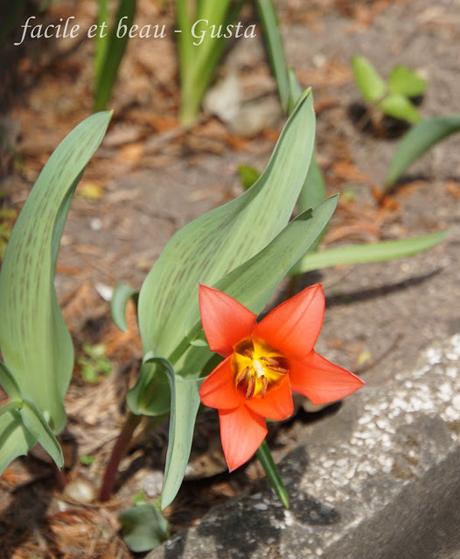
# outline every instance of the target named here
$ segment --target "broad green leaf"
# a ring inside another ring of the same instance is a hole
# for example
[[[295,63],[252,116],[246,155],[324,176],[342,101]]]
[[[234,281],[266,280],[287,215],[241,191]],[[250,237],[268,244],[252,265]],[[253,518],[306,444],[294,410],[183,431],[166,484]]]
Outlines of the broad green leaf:
[[[162,508],[166,508],[174,499],[181,485],[185,472],[191,449],[194,427],[194,421],[200,405],[200,398],[198,390],[199,384],[199,379],[185,379],[175,374],[174,368],[169,361],[165,359],[152,357],[149,362],[156,364],[163,370],[166,375],[170,385],[172,403],[169,430],[169,441],[166,461],[164,481],[161,500]]]
[[[337,196],[324,201],[315,211],[309,210],[294,220],[264,249],[247,262],[243,264],[215,284],[217,288],[232,296],[256,313],[261,312],[273,294],[277,286],[303,254],[311,248],[324,231],[335,210],[337,203]],[[175,388],[172,393],[171,408],[174,421],[170,430],[167,465],[165,473],[164,488],[161,505],[166,506],[171,503],[178,491],[183,478],[191,447],[195,420],[199,402],[198,386],[197,379],[204,365],[213,355],[210,351],[191,347],[190,342],[201,335],[201,325],[197,314],[196,323],[174,353],[179,355],[186,352],[187,358],[187,368],[191,376],[184,379],[177,376],[172,377],[172,365],[167,365],[170,377],[175,379]]]
[[[158,356],[168,356],[187,334],[198,316],[198,283],[204,282],[212,285],[228,273],[255,255],[269,243],[287,224],[307,174],[314,141],[314,115],[311,96],[308,91],[301,99],[285,127],[271,159],[264,173],[252,188],[234,200],[203,215],[177,232],[168,243],[143,284],[139,301],[139,323],[145,353],[151,351]]]
[[[289,508],[289,496],[279,471],[274,461],[269,447],[266,441],[263,441],[257,452],[257,456],[265,471],[270,484],[275,491],[282,505],[287,509]]]
[[[128,331],[128,326],[126,322],[126,309],[128,302],[132,299],[137,305],[138,291],[126,284],[120,283],[114,288],[111,301],[111,308],[112,318],[117,327],[123,331]]]
[[[251,166],[247,165],[241,165],[238,167],[238,171],[241,184],[246,191],[248,189],[255,184],[259,177],[261,173],[255,168]]]
[[[13,376],[4,364],[0,362],[0,386],[6,393],[10,398],[19,399],[21,398],[20,394],[20,390]]]
[[[138,553],[146,552],[153,549],[165,541],[169,536],[169,529],[168,522],[154,504],[143,503],[120,512],[119,517],[123,539],[131,551]]]
[[[314,210],[309,210],[301,214],[286,227],[266,248],[216,283],[215,286],[236,299],[256,313],[261,312],[275,291],[276,287],[299,260],[314,244],[324,231],[335,211],[337,205],[338,197],[334,196],[327,199]]]
[[[65,426],[64,397],[70,380],[73,364],[73,346],[58,305],[54,284],[54,274],[62,232],[72,196],[83,170],[103,139],[110,117],[110,113],[99,113],[90,117],[80,124],[64,139],[51,156],[39,176],[19,216],[8,244],[0,276],[0,345],[5,365],[18,385],[21,397],[35,404],[42,414],[50,418],[50,425],[56,434]]]
[[[36,406],[31,402],[24,400],[20,411],[21,418],[26,429],[33,435],[36,440],[51,457],[59,468],[62,468],[64,464],[64,460],[62,450],[56,437],[50,428],[46,420]]]
[[[120,0],[110,35],[106,43],[102,48],[104,59],[98,61],[94,97],[94,112],[105,109],[111,97],[113,88],[117,78],[118,71],[128,43],[129,37],[129,30],[133,23],[136,10],[136,6],[137,0]],[[126,34],[121,27],[119,33],[119,24],[126,26]]]
[[[390,94],[383,99],[383,100],[379,102],[378,106],[383,112],[385,114],[392,117],[409,122],[411,124],[415,124],[421,121],[421,115],[411,101],[403,95],[397,94]]]
[[[424,120],[409,130],[397,147],[389,166],[386,182],[385,192],[389,192],[397,181],[412,164],[432,147],[450,135],[460,131],[460,114],[456,114],[449,116],[433,118]]]
[[[32,434],[24,426],[19,412],[8,408],[8,412],[0,414],[0,476],[11,462],[19,456],[26,455],[28,451],[36,442]]]
[[[391,93],[403,95],[409,97],[416,97],[421,95],[426,91],[427,83],[418,73],[402,65],[397,65],[392,70],[388,79],[388,86]]]
[[[269,58],[277,84],[281,105],[284,112],[288,112],[291,97],[290,92],[290,85],[289,72],[285,57],[282,37],[280,31],[280,27],[276,11],[274,6],[272,0],[257,0],[257,6],[265,37],[265,42]]]
[[[428,249],[443,241],[447,235],[446,231],[434,233],[397,241],[386,241],[370,244],[343,246],[327,249],[314,253],[306,254],[295,268],[290,272],[293,274],[305,273],[310,271],[338,265],[348,265],[387,261],[414,255],[420,252]]]
[[[367,102],[374,103],[382,99],[386,92],[387,87],[385,82],[378,73],[374,66],[364,56],[357,56],[352,59],[352,68],[355,82],[363,98]]]

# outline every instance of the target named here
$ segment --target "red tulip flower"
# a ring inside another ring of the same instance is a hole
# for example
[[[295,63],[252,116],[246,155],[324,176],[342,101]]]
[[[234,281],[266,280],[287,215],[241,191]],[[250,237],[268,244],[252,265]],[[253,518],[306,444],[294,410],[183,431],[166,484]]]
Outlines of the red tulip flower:
[[[255,314],[226,294],[216,289],[201,284],[199,295],[201,319],[210,349],[225,358],[203,382],[200,389],[201,403],[219,411],[221,439],[225,457],[230,471],[244,464],[257,450],[267,435],[266,419],[285,420],[293,414],[293,390],[309,398],[313,404],[324,404],[340,400],[358,390],[365,382],[349,371],[332,363],[313,350],[324,320],[325,300],[321,284],[317,284],[307,288],[276,307],[258,323]]]

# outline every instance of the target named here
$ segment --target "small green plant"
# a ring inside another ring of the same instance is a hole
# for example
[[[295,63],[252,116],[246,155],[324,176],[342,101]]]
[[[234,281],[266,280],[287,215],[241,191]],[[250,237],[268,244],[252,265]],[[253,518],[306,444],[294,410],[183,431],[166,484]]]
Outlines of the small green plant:
[[[352,61],[352,66],[355,83],[368,109],[370,118],[376,128],[380,128],[382,115],[386,115],[412,124],[420,122],[422,117],[414,104],[413,99],[419,97],[425,93],[427,84],[425,80],[417,73],[403,65],[396,65],[391,71],[386,82],[369,60],[362,56],[355,56]]]
[[[143,493],[134,495],[132,507],[122,511],[119,515],[119,519],[121,526],[121,532],[125,542],[131,550],[136,553],[149,551],[158,546],[169,538],[170,534],[169,526],[168,522],[162,513],[158,502],[150,502]]]
[[[79,358],[78,362],[83,380],[88,383],[95,384],[99,383],[103,378],[111,374],[112,370],[112,365],[105,355],[105,346],[101,344],[94,345],[84,344],[83,349],[84,355]]]
[[[95,456],[91,455],[81,455],[79,459],[81,464],[85,466],[91,466],[95,461]]]

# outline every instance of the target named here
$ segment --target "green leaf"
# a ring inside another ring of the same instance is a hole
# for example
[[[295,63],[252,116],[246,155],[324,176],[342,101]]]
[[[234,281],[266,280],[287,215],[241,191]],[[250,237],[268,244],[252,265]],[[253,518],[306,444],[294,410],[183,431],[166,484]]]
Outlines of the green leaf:
[[[447,237],[447,232],[437,232],[434,233],[397,241],[385,241],[377,243],[358,245],[343,246],[305,255],[299,263],[291,272],[293,274],[305,273],[310,271],[338,265],[348,265],[387,261],[414,255],[420,252],[428,249],[443,241]]]
[[[162,508],[166,508],[174,499],[179,489],[183,479],[190,454],[193,436],[195,420],[200,404],[199,388],[199,379],[185,379],[175,374],[174,368],[167,359],[152,357],[147,362],[158,364],[166,374],[170,385],[171,395],[171,411],[165,473],[161,502]]]
[[[294,220],[263,250],[215,284],[214,286],[235,298],[254,312],[259,313],[267,303],[278,285],[301,256],[313,246],[326,227],[335,210],[337,203],[337,196],[324,201],[315,211],[309,210]],[[170,431],[167,466],[165,474],[165,482],[161,505],[166,506],[172,502],[182,481],[192,442],[194,424],[199,402],[198,385],[196,379],[190,378],[183,379],[176,375],[172,399],[172,411],[173,417]],[[197,315],[196,323],[184,340],[179,345],[177,351],[179,355],[188,348],[187,357],[188,369],[191,375],[198,377],[204,365],[213,354],[209,351],[190,347],[190,341],[196,338],[201,332],[201,324]],[[171,365],[168,365],[169,374],[172,379]]]
[[[295,107],[302,94],[302,89],[297,79],[294,69],[289,68],[288,73],[290,94],[288,111],[289,115]]]
[[[282,505],[287,509],[289,508],[289,496],[279,471],[274,461],[270,450],[266,441],[263,441],[257,452],[257,456],[263,467],[266,473],[268,480],[275,491]]]
[[[415,124],[421,121],[421,115],[411,101],[405,96],[398,94],[390,94],[383,99],[383,100],[379,102],[378,106],[383,112],[385,114],[392,117],[409,122],[411,124]]]
[[[378,73],[373,65],[363,56],[357,56],[352,59],[352,68],[355,82],[363,98],[367,102],[374,103],[382,99],[386,92],[386,84],[385,82]]]
[[[188,126],[196,120],[203,97],[213,78],[217,66],[225,51],[228,39],[217,34],[209,34],[209,29],[215,25],[215,29],[224,28],[235,20],[239,13],[243,4],[243,0],[232,2],[228,0],[203,0],[199,3],[198,10],[199,16],[192,11],[190,0],[177,0],[176,4],[177,18],[177,23],[181,32],[177,34],[179,54],[181,85],[181,103],[180,120],[184,126]],[[193,37],[191,33],[191,26],[199,20],[207,20],[202,24],[198,24],[194,32],[199,37]],[[200,42],[201,31],[207,31],[202,41]]]
[[[169,529],[168,522],[157,508],[151,504],[141,504],[120,512],[119,519],[122,529],[122,535],[125,542],[131,551],[138,553],[145,552],[153,549],[168,539],[169,535]]]
[[[201,281],[213,285],[228,273],[255,255],[271,241],[287,224],[307,174],[314,141],[314,115],[311,96],[308,91],[302,98],[288,121],[266,170],[252,188],[234,200],[203,215],[177,232],[168,243],[143,284],[139,301],[139,324],[145,353],[152,351],[154,355],[168,356],[194,325],[198,312],[198,286]]]
[[[280,27],[276,11],[274,6],[272,0],[257,0],[257,6],[265,37],[265,42],[269,58],[277,84],[279,96],[282,108],[285,113],[288,112],[291,98],[289,72],[285,57],[282,37],[280,31]]]
[[[63,402],[73,369],[73,346],[58,305],[54,284],[54,275],[62,231],[76,185],[86,165],[102,141],[110,119],[110,113],[100,113],[91,116],[79,125],[64,139],[51,156],[39,176],[20,214],[12,233],[6,252],[0,276],[0,345],[5,365],[13,377],[23,398],[35,404],[42,414],[50,418],[50,424],[54,432],[61,432],[66,422]]]
[[[0,386],[7,394],[10,398],[17,399],[21,398],[20,394],[20,390],[13,376],[4,364],[0,362]]]
[[[127,399],[127,403],[130,410],[136,415],[144,415],[154,417],[166,415],[170,410],[170,392],[169,383],[165,375],[157,374],[157,367],[155,363],[149,362],[151,352],[148,352],[145,357],[139,373],[139,377],[134,387],[128,392]]]
[[[389,90],[391,93],[403,95],[407,97],[416,97],[421,95],[426,91],[427,83],[418,73],[402,65],[397,65],[392,70],[389,76],[388,81]]]
[[[33,435],[36,440],[51,457],[59,468],[62,468],[64,464],[64,459],[61,447],[57,439],[42,414],[35,405],[31,402],[24,400],[20,411],[21,418],[26,429]]]
[[[105,34],[101,33],[104,23],[105,25],[104,29],[108,29],[109,21],[109,13],[108,0],[97,0],[98,8],[98,15],[97,19],[98,31],[95,38],[95,51],[94,60],[95,82],[98,80],[103,66],[106,55],[109,39],[109,33]]]
[[[129,300],[133,300],[137,306],[138,291],[126,284],[120,283],[114,288],[111,301],[111,308],[112,318],[117,327],[123,331],[128,331],[128,326],[126,322],[126,308]]]
[[[98,60],[94,98],[94,112],[105,109],[111,97],[114,85],[117,78],[118,70],[124,55],[129,39],[129,32],[118,34],[118,27],[120,22],[129,30],[133,23],[136,10],[137,0],[120,0],[111,33],[106,45],[102,49],[104,57],[103,61]]]
[[[0,476],[11,462],[19,456],[26,455],[29,449],[34,446],[36,441],[32,434],[25,428],[18,411],[12,409],[13,405],[17,406],[17,403],[11,403],[12,405],[8,407],[6,412],[0,414]]]
[[[316,208],[326,197],[326,185],[323,173],[317,162],[316,156],[313,155],[307,176],[299,196],[297,203],[297,209],[300,214],[310,208]],[[299,84],[294,71],[290,68],[289,72],[290,90],[290,107],[294,106],[300,97],[301,93],[301,88]]]
[[[460,114],[450,116],[433,118],[424,120],[409,130],[397,147],[389,166],[386,182],[385,192],[389,192],[397,181],[412,164],[432,147],[450,135],[460,131]]]
[[[92,455],[84,454],[85,455],[81,455],[79,459],[81,464],[85,466],[90,466],[95,462],[96,458],[96,457]]]
[[[319,204],[323,202],[326,197],[326,186],[323,174],[317,162],[316,157],[313,157],[311,163],[307,177],[298,199],[297,206],[298,211],[303,212],[311,208],[316,208]]]
[[[327,199],[314,210],[309,210],[301,214],[286,227],[266,248],[221,280],[214,286],[235,298],[254,312],[259,314],[273,294],[277,286],[296,263],[314,244],[324,231],[336,209],[338,197],[334,196]]]
[[[241,184],[245,190],[249,189],[259,178],[261,173],[255,168],[251,166],[242,164],[238,167],[238,171]]]

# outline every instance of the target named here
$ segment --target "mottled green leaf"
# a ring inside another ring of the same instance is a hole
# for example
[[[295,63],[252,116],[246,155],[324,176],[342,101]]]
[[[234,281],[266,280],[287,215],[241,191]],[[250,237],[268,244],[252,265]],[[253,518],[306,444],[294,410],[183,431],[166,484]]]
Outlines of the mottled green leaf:
[[[39,176],[20,214],[12,233],[6,252],[0,276],[0,346],[6,368],[15,381],[16,388],[3,370],[2,378],[6,388],[14,396],[18,391],[23,399],[33,403],[43,415],[48,418],[51,429],[56,433],[62,430],[66,421],[63,403],[73,367],[73,347],[58,305],[54,284],[54,275],[62,231],[73,194],[83,170],[102,140],[110,119],[110,113],[101,113],[92,116],[80,124],[64,139],[51,156]],[[20,415],[16,414],[10,421],[18,443],[15,447],[22,450],[30,437],[20,422]],[[10,452],[1,448],[1,463]]]

